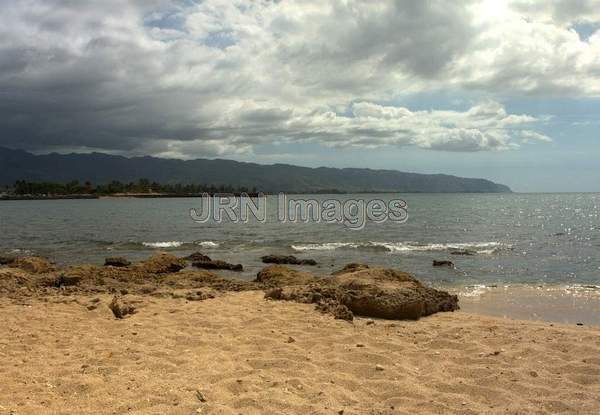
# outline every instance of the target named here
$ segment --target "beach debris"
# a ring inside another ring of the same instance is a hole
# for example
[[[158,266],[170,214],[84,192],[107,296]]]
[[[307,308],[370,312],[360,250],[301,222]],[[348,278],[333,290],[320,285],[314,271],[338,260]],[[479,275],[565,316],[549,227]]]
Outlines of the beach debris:
[[[383,371],[384,369],[384,367],[382,365],[378,364],[376,364],[375,369],[378,371]]]
[[[296,340],[292,337],[290,335],[286,341],[286,343],[294,343]]]
[[[166,253],[158,253],[143,261],[136,264],[136,268],[144,272],[155,274],[175,273],[181,270],[187,266],[186,262],[182,259]]]
[[[117,319],[121,319],[128,315],[136,313],[134,306],[125,301],[119,296],[114,296],[111,302],[108,307],[110,308],[114,315]]]
[[[433,266],[436,267],[441,267],[443,266],[450,267],[454,268],[455,266],[453,262],[448,260],[433,260]]]
[[[366,323],[366,325],[373,325],[376,323],[372,320],[367,320]]]
[[[356,344],[357,349],[358,348],[362,348],[366,346],[365,345],[361,343],[360,343]]]
[[[538,377],[538,373],[535,371],[530,371],[529,373],[531,377]]]
[[[130,261],[123,257],[109,257],[105,258],[104,266],[125,267],[127,267],[131,265]]]
[[[283,264],[300,265],[308,265],[313,266],[318,264],[314,259],[299,259],[292,255],[267,255],[260,257],[263,263]]]
[[[576,323],[577,326],[583,326],[584,324],[580,322]]]
[[[205,397],[201,391],[197,389],[196,392],[196,397],[198,400],[199,401],[203,403],[207,402],[207,401]]]

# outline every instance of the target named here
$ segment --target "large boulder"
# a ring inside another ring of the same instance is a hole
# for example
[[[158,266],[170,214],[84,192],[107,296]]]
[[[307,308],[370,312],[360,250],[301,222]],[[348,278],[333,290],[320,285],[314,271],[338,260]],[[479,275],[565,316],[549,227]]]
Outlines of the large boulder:
[[[178,272],[187,266],[186,262],[182,259],[172,255],[164,253],[160,253],[154,255],[148,259],[137,264],[136,268],[143,272],[154,274],[162,274]]]
[[[259,272],[256,279],[266,290],[265,298],[315,304],[317,309],[347,320],[352,320],[353,315],[390,319],[415,319],[442,311],[453,311],[458,309],[458,297],[423,285],[409,274],[391,269],[373,268],[360,264],[349,264],[341,270],[334,272],[332,276],[327,278],[320,278],[279,265],[268,266]]]
[[[356,315],[389,319],[415,319],[442,311],[453,311],[459,309],[457,296],[425,286],[409,274],[391,269],[377,268],[367,268],[338,273],[332,277],[332,283],[344,292],[341,302]]]
[[[266,255],[261,257],[263,263],[281,264],[302,265],[317,265],[316,261],[313,259],[300,259],[292,255]]]

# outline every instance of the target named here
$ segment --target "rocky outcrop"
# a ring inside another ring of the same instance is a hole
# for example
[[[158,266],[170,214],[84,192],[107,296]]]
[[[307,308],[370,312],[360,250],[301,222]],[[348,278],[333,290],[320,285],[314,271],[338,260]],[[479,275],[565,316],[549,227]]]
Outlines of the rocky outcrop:
[[[12,267],[18,268],[32,274],[39,274],[48,273],[56,270],[56,267],[46,259],[41,257],[32,256],[28,257],[18,257],[8,264]]]
[[[266,298],[316,304],[318,310],[332,313],[334,311],[341,318],[351,320],[350,315],[391,319],[415,319],[442,311],[453,311],[458,309],[458,298],[443,291],[439,291],[423,285],[409,274],[390,269],[372,268],[357,264],[351,264],[342,270],[335,272],[331,278],[318,278],[280,266],[267,267],[258,274],[257,281],[269,284],[275,287],[266,292]]]
[[[187,266],[186,262],[182,259],[172,255],[164,253],[159,253],[140,263],[136,264],[136,269],[146,273],[155,274],[162,274],[178,272]]]
[[[192,263],[192,266],[197,268],[213,270],[227,270],[239,272],[243,271],[243,267],[242,264],[232,264],[225,261],[219,260],[211,260],[205,261],[196,261]]]
[[[0,265],[9,265],[14,262],[17,258],[17,257],[9,255],[0,255]]]
[[[317,282],[317,278],[311,274],[299,271],[280,265],[272,265],[264,268],[257,273],[256,281],[268,287],[277,287],[290,286],[305,285]]]
[[[342,303],[356,315],[389,319],[415,319],[442,311],[453,311],[458,309],[458,300],[457,296],[425,286],[409,274],[391,269],[377,268],[370,268],[338,274],[332,278],[335,285],[344,292]]]
[[[313,259],[300,259],[292,255],[267,255],[260,257],[263,263],[281,264],[302,265],[308,265],[312,266],[318,263]]]
[[[205,255],[200,252],[195,252],[186,257],[182,259],[192,262],[192,266],[196,268],[211,270],[227,270],[239,272],[243,271],[243,267],[242,264],[234,264],[221,260],[212,260],[209,256]]]
[[[109,258],[105,258],[105,261],[104,266],[125,267],[127,267],[131,265],[130,261],[122,257],[107,257]]]
[[[188,261],[194,262],[211,261],[211,259],[209,256],[205,255],[200,252],[195,252],[183,258],[184,259]]]

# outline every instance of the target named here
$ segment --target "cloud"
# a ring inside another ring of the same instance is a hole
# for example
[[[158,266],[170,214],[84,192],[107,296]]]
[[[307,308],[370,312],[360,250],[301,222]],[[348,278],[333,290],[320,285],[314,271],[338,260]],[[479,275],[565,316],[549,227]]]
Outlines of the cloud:
[[[207,0],[200,3],[172,0],[83,2],[68,0],[30,0],[2,4],[0,12],[0,145],[32,149],[71,148],[101,149],[130,154],[146,153],[181,157],[236,154],[251,151],[254,145],[287,142],[309,142],[329,146],[412,146],[441,151],[479,151],[517,149],[522,142],[544,142],[551,139],[535,130],[537,120],[529,115],[509,114],[499,102],[508,97],[531,95],[541,96],[598,97],[600,93],[600,31],[582,40],[573,25],[600,23],[599,1],[551,1],[547,2],[471,0],[451,5],[443,1],[418,2],[405,0],[372,3],[356,1],[317,1],[254,2]],[[437,109],[422,111],[386,104],[409,94],[451,89],[459,96],[473,93],[486,99],[462,112]]]

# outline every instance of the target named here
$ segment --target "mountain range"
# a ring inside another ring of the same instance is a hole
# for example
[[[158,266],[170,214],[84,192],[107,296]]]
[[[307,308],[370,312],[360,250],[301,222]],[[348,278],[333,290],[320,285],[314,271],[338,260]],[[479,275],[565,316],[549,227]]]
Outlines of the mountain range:
[[[185,160],[150,157],[126,157],[101,153],[82,153],[60,154],[56,153],[37,155],[24,151],[0,147],[0,185],[7,186],[19,180],[65,183],[73,180],[86,181],[96,184],[105,184],[111,181],[130,182],[143,178],[163,184],[209,184],[253,188],[266,192],[277,192],[302,193],[335,191],[342,192],[386,192],[451,193],[456,192],[479,193],[512,192],[507,186],[484,179],[474,178],[465,178],[442,174],[420,174],[389,170],[381,170],[358,168],[312,168],[283,164],[266,165],[220,159],[203,159]]]

